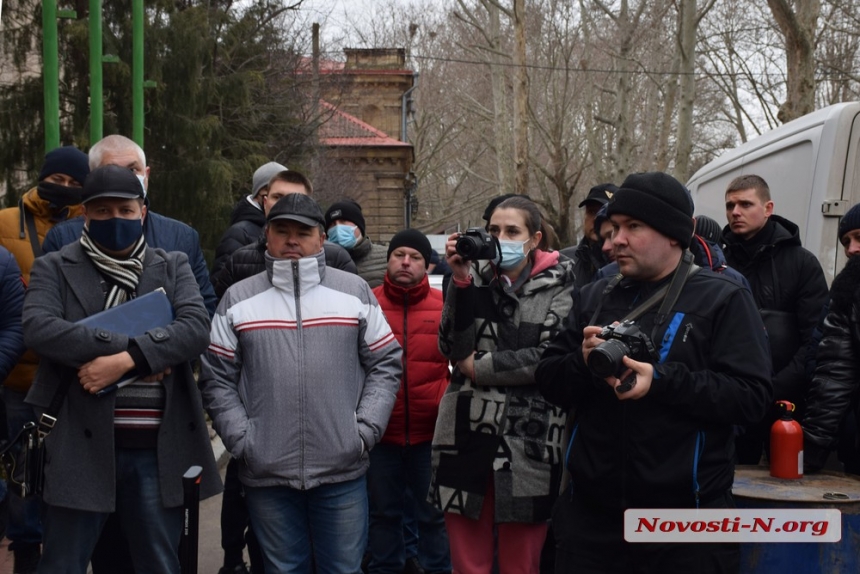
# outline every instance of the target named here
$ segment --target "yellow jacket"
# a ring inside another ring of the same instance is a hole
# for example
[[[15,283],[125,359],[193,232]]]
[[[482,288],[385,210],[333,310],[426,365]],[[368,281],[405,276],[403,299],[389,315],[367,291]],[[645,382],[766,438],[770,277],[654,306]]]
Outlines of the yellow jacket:
[[[22,195],[18,206],[0,210],[0,244],[13,254],[21,270],[25,283],[29,283],[30,273],[35,257],[30,239],[28,226],[21,208],[33,215],[39,245],[42,244],[48,231],[57,223],[65,219],[82,215],[82,209],[80,205],[70,207],[62,217],[51,209],[49,203],[39,197],[37,189],[33,188]],[[28,350],[2,384],[16,391],[24,392],[28,390],[34,378],[39,359],[32,351]]]

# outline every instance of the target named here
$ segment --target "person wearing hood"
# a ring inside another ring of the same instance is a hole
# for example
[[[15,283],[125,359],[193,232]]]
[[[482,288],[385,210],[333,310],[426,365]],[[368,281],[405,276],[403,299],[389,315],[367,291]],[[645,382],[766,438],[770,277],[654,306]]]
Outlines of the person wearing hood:
[[[15,258],[25,285],[29,283],[30,272],[35,258],[42,255],[45,237],[56,224],[81,214],[82,187],[90,170],[86,154],[71,145],[57,148],[47,153],[38,177],[38,184],[20,196],[17,206],[0,210],[0,245],[12,253]],[[11,509],[7,533],[15,560],[15,572],[25,574],[35,572],[39,557],[39,545],[41,541],[40,506],[37,498],[23,500],[13,494],[10,500]],[[4,381],[7,423],[9,436],[14,436],[26,422],[37,419],[34,410],[23,402],[35,376],[38,359],[32,351],[27,351]]]
[[[311,561],[319,573],[359,573],[366,544],[368,506],[366,480],[370,452],[384,434],[398,391],[401,373],[401,349],[367,283],[351,273],[328,267],[325,263],[323,214],[316,202],[306,194],[292,193],[279,200],[266,215],[266,271],[232,285],[222,297],[213,320],[208,350],[201,358],[200,384],[206,408],[228,451],[237,459],[252,526],[264,555],[266,572],[311,572]]]
[[[364,217],[361,206],[356,202],[348,199],[339,201],[331,205],[325,213],[325,222],[327,239],[347,250],[355,263],[358,275],[366,281],[372,289],[382,284],[387,268],[387,248],[379,244],[374,244],[366,234]]]
[[[454,363],[451,382],[441,400],[431,450],[433,467],[430,498],[445,514],[454,572],[490,572],[496,555],[501,572],[537,572],[551,512],[562,476],[562,436],[567,412],[550,404],[540,395],[534,375],[541,353],[564,327],[572,304],[573,262],[556,252],[539,249],[542,238],[540,209],[527,197],[513,196],[498,203],[488,217],[488,230],[497,243],[496,257],[489,260],[465,260],[456,249],[461,233],[449,235],[445,252],[453,273],[444,303],[439,331],[439,352]]]
[[[802,247],[797,225],[775,214],[768,184],[761,176],[751,174],[738,177],[729,183],[725,195],[726,214],[728,223],[723,232],[727,263],[747,278],[768,332],[773,372],[774,400],[789,400],[798,407],[798,417],[802,416],[808,384],[805,368],[805,354],[798,351],[807,347],[828,297],[828,289],[821,265],[813,254]],[[776,412],[767,414],[760,424],[750,427],[736,440],[739,464],[758,464],[772,423]]]
[[[286,167],[276,162],[272,161],[261,166],[254,172],[252,180],[252,193],[239,200],[234,207],[230,219],[230,225],[224,232],[215,250],[215,256],[210,275],[213,276],[225,265],[231,254],[240,248],[260,240],[265,222],[264,202],[267,196],[269,183],[271,179],[276,173],[289,171]],[[300,178],[290,184],[295,187],[290,192],[303,192],[311,195],[310,182],[299,173]]]

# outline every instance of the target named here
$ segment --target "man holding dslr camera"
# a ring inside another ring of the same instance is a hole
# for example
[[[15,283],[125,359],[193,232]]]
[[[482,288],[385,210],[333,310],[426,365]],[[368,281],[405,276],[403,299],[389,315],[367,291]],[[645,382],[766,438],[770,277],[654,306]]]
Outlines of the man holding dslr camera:
[[[572,480],[554,508],[553,525],[557,543],[557,571],[598,572],[738,572],[740,545],[728,543],[625,543],[623,514],[626,508],[732,508],[734,427],[761,419],[771,399],[770,363],[763,325],[749,291],[728,277],[695,266],[687,249],[693,233],[692,204],[683,186],[668,174],[652,172],[629,175],[608,205],[607,213],[613,226],[612,240],[622,277],[598,280],[576,293],[568,325],[544,352],[535,377],[543,395],[557,405],[575,409],[574,429],[566,462]]]

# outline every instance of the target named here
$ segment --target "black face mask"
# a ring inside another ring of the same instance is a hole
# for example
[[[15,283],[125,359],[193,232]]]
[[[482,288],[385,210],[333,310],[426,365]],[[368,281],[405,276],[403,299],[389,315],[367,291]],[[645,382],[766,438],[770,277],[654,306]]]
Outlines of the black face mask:
[[[82,188],[74,187],[69,187],[44,181],[38,184],[37,189],[40,198],[50,203],[52,207],[59,209],[79,204],[81,203],[83,190]]]

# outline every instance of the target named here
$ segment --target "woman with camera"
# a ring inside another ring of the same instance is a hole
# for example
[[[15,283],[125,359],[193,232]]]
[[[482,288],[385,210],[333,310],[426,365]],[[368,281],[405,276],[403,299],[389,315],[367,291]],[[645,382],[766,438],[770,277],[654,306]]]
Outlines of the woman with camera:
[[[441,402],[433,444],[433,479],[430,496],[445,513],[454,571],[466,574],[491,572],[496,549],[500,572],[538,572],[539,559],[562,471],[562,438],[566,412],[544,401],[535,385],[534,372],[543,350],[563,327],[572,304],[573,262],[537,248],[541,240],[541,218],[536,204],[521,195],[502,201],[492,212],[487,228],[489,236],[480,229],[449,236],[446,246],[447,260],[453,272],[442,314],[439,337],[439,350],[455,364],[452,380]],[[494,548],[494,525],[497,530],[498,548]]]

